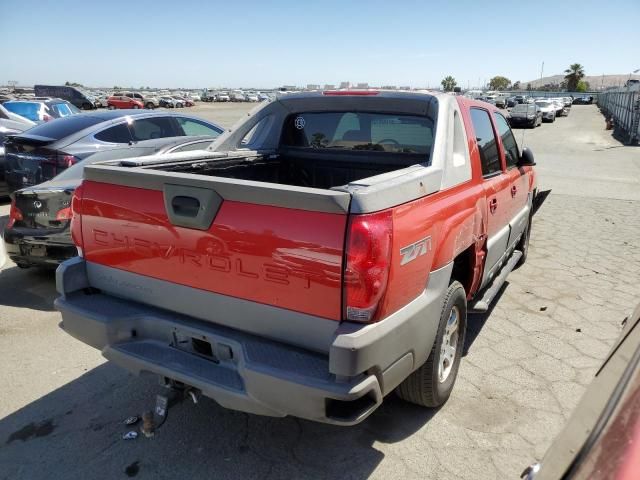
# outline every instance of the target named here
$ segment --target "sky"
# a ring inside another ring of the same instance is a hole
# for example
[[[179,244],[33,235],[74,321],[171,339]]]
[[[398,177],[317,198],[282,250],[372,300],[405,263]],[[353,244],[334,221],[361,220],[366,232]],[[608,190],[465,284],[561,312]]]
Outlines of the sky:
[[[74,0],[0,0],[0,86],[12,80],[26,86],[36,83],[60,84],[66,81],[101,87],[255,87],[270,88],[284,85],[335,84],[346,82],[436,88],[445,75],[452,75],[463,88],[480,86],[497,74],[522,83],[539,78],[544,61],[544,76],[562,73],[571,63],[582,63],[587,75],[626,74],[640,68],[640,0],[427,1],[329,0],[265,1],[125,1],[93,2]]]

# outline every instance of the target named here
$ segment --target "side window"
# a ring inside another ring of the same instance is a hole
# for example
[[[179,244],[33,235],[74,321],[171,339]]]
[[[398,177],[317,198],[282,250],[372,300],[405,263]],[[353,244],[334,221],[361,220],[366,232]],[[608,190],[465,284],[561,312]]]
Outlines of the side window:
[[[182,117],[175,117],[178,123],[185,135],[189,136],[206,135],[213,136],[217,136],[221,133],[219,130],[212,127],[202,122]]]
[[[102,131],[95,135],[96,139],[104,142],[115,143],[129,143],[131,140],[131,136],[128,128],[125,122],[124,123],[114,126]]]
[[[494,113],[494,116],[499,134],[500,134],[505,151],[506,164],[508,169],[516,167],[519,157],[518,147],[514,136],[505,118],[500,113]],[[530,113],[535,114],[535,107],[529,110]]]
[[[153,117],[134,120],[130,126],[132,137],[134,141],[143,141],[153,139],[178,136],[171,117]]]
[[[470,111],[473,125],[479,149],[483,176],[491,175],[497,172],[501,171],[501,164],[497,146],[497,141],[495,137],[490,118],[489,113],[483,109],[473,108]]]

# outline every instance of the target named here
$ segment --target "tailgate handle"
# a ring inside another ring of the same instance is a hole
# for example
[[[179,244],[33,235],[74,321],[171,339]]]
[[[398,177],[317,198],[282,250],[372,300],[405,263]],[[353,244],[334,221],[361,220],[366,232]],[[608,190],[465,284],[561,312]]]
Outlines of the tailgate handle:
[[[222,197],[213,189],[171,184],[163,184],[163,192],[166,214],[171,224],[177,226],[201,230],[208,230],[211,226],[215,217],[217,214],[223,201]]]
[[[176,196],[172,198],[171,203],[172,208],[175,215],[187,217],[196,217],[200,209],[200,202],[197,198],[185,196]]]

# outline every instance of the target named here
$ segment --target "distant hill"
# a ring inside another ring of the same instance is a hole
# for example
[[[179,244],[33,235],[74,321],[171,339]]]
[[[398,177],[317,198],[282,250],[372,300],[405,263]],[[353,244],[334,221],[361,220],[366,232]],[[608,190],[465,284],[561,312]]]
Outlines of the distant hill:
[[[599,90],[605,88],[617,86],[624,86],[625,82],[630,78],[628,74],[619,74],[615,75],[607,75],[587,76],[582,79],[589,83],[591,90]],[[522,88],[526,88],[529,83],[534,90],[548,84],[559,84],[564,81],[564,74],[544,77],[541,79],[531,80],[527,82],[521,81]],[[640,79],[640,75],[631,75],[632,79]]]

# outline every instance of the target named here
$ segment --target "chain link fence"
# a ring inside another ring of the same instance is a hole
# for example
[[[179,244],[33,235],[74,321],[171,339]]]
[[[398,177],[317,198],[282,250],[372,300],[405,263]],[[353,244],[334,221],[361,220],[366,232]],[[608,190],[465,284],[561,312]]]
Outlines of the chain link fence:
[[[613,123],[614,134],[626,143],[630,145],[637,145],[640,138],[640,90],[631,91],[628,87],[623,89],[611,90],[600,93],[597,100],[598,105],[605,118]]]

